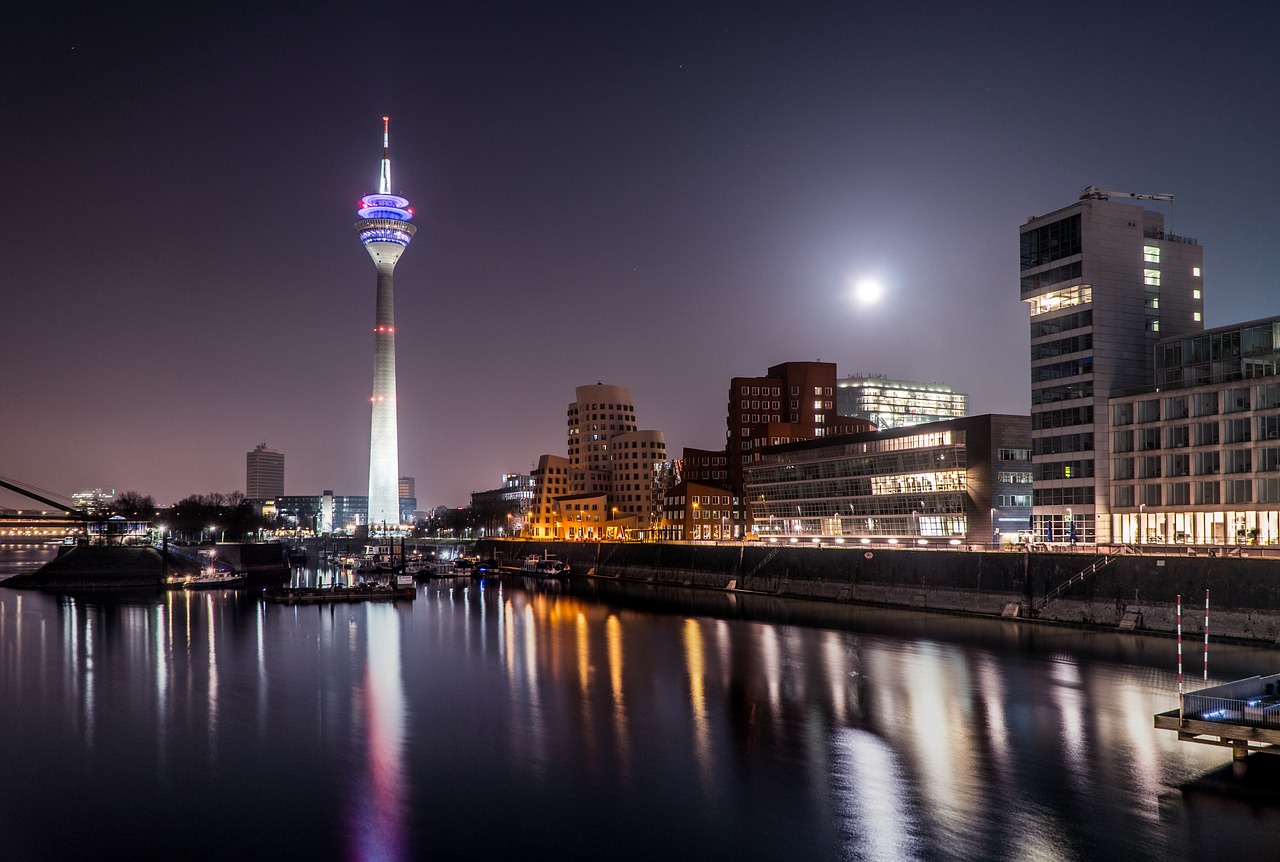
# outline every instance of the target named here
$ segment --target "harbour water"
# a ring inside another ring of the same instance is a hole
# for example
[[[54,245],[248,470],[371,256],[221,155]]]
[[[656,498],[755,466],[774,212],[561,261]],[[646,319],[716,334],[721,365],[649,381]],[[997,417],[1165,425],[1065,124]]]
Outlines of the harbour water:
[[[1181,796],[1178,785],[1229,761],[1227,750],[1183,743],[1151,726],[1153,713],[1176,707],[1175,653],[1172,641],[981,620],[800,603],[744,602],[669,589],[657,592],[573,580],[559,587],[516,579],[424,583],[415,602],[293,607],[263,604],[251,590],[55,596],[0,587],[0,859],[74,858],[387,860],[525,858],[591,859],[1004,860],[1280,859],[1280,812],[1264,804]],[[1211,653],[1211,682],[1279,669],[1280,650],[1222,646]],[[49,547],[0,545],[0,578],[38,564]],[[329,575],[306,570],[299,583]]]

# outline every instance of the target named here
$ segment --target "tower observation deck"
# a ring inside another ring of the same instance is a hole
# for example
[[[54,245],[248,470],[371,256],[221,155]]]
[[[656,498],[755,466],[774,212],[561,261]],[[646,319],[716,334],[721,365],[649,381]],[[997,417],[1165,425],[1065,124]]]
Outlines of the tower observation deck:
[[[372,531],[397,529],[400,521],[398,497],[398,433],[396,397],[394,302],[393,271],[401,255],[412,239],[416,228],[410,221],[413,214],[406,199],[392,193],[389,151],[388,118],[384,117],[383,147],[378,192],[362,197],[355,227],[377,270],[377,291],[374,336],[374,376],[371,400],[372,415],[371,422],[368,503],[369,526]]]

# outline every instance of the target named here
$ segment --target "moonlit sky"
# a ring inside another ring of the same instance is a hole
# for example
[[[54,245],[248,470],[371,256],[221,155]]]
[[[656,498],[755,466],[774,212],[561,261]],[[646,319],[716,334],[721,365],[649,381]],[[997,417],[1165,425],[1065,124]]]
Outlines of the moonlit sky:
[[[728,381],[786,361],[824,359],[840,371],[946,383],[971,395],[971,413],[1029,411],[1026,310],[1018,300],[1017,229],[1027,217],[1068,206],[1089,183],[1124,192],[1174,193],[1166,227],[1204,244],[1207,326],[1280,314],[1273,269],[1280,177],[1276,162],[1279,7],[1272,4],[1070,4],[692,3],[318,4],[293,11],[229,4],[26,5],[5,23],[0,134],[1,474],[66,495],[83,486],[138,490],[166,503],[195,492],[244,490],[244,454],[261,441],[286,454],[286,494],[366,494],[375,274],[353,228],[359,196],[376,190],[382,114],[390,115],[394,188],[414,206],[418,231],[396,272],[401,473],[416,477],[419,507],[468,504],[470,492],[498,486],[501,472],[527,472],[542,452],[565,454],[565,410],[575,386],[599,381],[631,387],[640,427],[664,430],[669,449],[723,446]],[[852,286],[868,277],[884,287],[877,304],[856,303]],[[6,493],[0,505],[35,505]]]

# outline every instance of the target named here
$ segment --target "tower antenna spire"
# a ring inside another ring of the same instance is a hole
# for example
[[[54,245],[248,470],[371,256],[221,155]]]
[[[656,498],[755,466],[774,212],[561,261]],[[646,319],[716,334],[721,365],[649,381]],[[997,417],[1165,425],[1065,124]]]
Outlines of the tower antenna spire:
[[[391,168],[389,154],[389,117],[384,116],[383,154],[382,158],[379,183],[379,194],[391,194],[392,190],[391,181]]]

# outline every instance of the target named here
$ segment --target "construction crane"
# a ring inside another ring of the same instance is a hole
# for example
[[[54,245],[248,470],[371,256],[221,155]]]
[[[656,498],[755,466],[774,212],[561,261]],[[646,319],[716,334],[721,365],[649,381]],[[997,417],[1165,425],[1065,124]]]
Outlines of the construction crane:
[[[1170,194],[1153,194],[1125,193],[1102,189],[1095,185],[1091,185],[1082,190],[1079,200],[1094,199],[1101,200],[1118,199],[1172,201],[1174,196]]]

